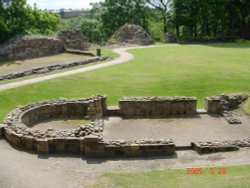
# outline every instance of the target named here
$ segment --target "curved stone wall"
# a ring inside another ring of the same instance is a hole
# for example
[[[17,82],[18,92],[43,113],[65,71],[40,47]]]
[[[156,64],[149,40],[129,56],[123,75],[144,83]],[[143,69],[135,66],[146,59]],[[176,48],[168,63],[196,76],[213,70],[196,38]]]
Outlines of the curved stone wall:
[[[97,95],[92,97],[84,99],[63,99],[53,100],[30,104],[26,106],[19,107],[14,110],[8,114],[4,120],[4,124],[7,125],[4,129],[4,138],[12,144],[16,146],[21,147],[32,150],[36,150],[39,152],[44,152],[48,151],[78,153],[80,152],[80,139],[86,136],[91,134],[97,136],[101,133],[103,128],[102,119],[101,119],[103,111],[106,107],[106,98],[103,96]],[[55,130],[53,129],[41,130],[30,128],[29,125],[47,119],[55,118],[58,117],[79,117],[81,118],[86,117],[93,121],[89,124],[81,126],[75,129],[69,130]],[[47,140],[47,149],[50,148],[51,149],[47,150],[44,144],[44,140]],[[60,142],[66,143],[62,145],[64,149],[63,150],[60,146]]]

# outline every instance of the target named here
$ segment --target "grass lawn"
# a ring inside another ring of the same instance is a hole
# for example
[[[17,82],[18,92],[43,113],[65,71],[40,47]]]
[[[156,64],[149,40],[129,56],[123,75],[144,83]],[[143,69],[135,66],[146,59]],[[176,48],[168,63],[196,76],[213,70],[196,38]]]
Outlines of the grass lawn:
[[[156,48],[136,49],[129,51],[135,55],[135,59],[130,62],[89,72],[55,79],[35,84],[0,92],[0,121],[12,109],[19,105],[37,101],[62,97],[67,98],[76,98],[87,97],[96,94],[106,94],[108,97],[108,103],[115,105],[120,97],[125,96],[155,96],[163,95],[196,96],[199,101],[199,108],[203,107],[203,103],[204,97],[224,93],[250,93],[250,52],[250,42],[244,43],[200,45],[192,45],[170,46]]]
[[[184,188],[228,188],[246,188],[250,187],[250,165],[243,165],[239,166],[221,167],[226,169],[226,174],[219,174],[218,172],[220,167],[213,167],[216,174],[210,174],[210,168],[203,168],[203,174],[187,174],[185,169],[175,169],[160,171],[156,171],[133,173],[111,173],[105,174],[97,179],[97,184],[88,187],[97,188],[107,188],[111,187],[122,188]]]

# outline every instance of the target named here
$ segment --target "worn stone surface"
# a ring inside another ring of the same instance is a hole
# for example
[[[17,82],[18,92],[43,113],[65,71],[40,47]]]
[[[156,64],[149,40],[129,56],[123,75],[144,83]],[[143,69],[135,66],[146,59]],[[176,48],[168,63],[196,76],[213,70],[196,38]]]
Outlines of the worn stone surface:
[[[132,24],[126,24],[123,26],[115,32],[109,41],[109,43],[113,44],[118,43],[124,43],[142,45],[147,45],[154,44],[154,42],[152,38],[141,26]]]
[[[86,37],[84,36],[80,30],[75,28],[70,28],[72,29],[64,30],[60,31],[57,35],[57,38],[61,40],[62,44],[63,44],[65,49],[69,49],[84,50],[88,50],[89,46],[89,44]]]

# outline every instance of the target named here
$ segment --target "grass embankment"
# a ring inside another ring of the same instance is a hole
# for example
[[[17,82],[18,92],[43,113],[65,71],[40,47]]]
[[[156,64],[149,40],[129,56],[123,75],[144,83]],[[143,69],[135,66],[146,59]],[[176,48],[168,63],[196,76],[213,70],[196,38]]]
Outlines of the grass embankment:
[[[0,121],[12,109],[19,105],[44,100],[62,97],[67,98],[76,98],[87,97],[98,93],[107,95],[109,104],[117,104],[118,99],[123,96],[157,96],[161,95],[180,96],[196,96],[199,101],[198,107],[203,107],[203,103],[204,97],[224,93],[250,93],[250,69],[249,56],[250,43],[237,43],[235,44],[192,45],[173,46],[154,48],[130,50],[136,56],[132,61],[122,64],[76,75],[64,77],[0,92]]]
[[[182,187],[189,188],[244,188],[250,187],[250,165],[244,165],[240,166],[221,167],[221,168],[226,170],[226,174],[219,174],[220,167],[214,167],[213,168],[215,173],[211,174],[212,170],[210,171],[211,168],[203,168],[203,174],[187,174],[187,169],[176,169],[160,171],[155,171],[135,173],[109,173],[102,176],[97,179],[97,184],[88,187],[97,188],[109,188],[107,187],[125,188],[184,188]]]
[[[75,67],[65,69],[57,70],[44,74],[36,74],[23,77],[15,79],[5,80],[0,81],[0,84],[5,84],[18,81],[34,78],[39,77],[45,75],[49,75],[61,72],[64,72],[81,68],[85,67],[102,63],[109,61],[111,60],[109,59],[105,61],[103,61],[95,62],[86,64],[86,65],[75,66]],[[110,49],[102,49],[102,56],[109,56],[113,58],[119,57],[120,56],[116,53],[112,52],[112,50]],[[69,54],[67,58],[63,59],[63,57],[60,58],[62,59],[56,59],[55,60],[56,56],[52,57],[52,62],[53,61],[60,62],[60,60],[63,62],[71,61],[76,60],[76,61],[80,59],[74,59],[69,60],[70,54]],[[0,70],[4,70],[5,69],[4,65],[1,67],[0,65]],[[94,54],[96,53],[95,50],[92,50],[88,52],[90,52]],[[42,60],[42,61],[46,61],[46,56],[45,58],[41,58]],[[40,57],[39,59],[38,57],[35,62],[35,63],[39,61]],[[4,64],[4,63],[5,62],[1,63],[0,64]],[[50,56],[48,59],[50,59],[51,60]],[[31,60],[26,60],[29,61],[33,61]],[[80,56],[79,54],[78,57]]]

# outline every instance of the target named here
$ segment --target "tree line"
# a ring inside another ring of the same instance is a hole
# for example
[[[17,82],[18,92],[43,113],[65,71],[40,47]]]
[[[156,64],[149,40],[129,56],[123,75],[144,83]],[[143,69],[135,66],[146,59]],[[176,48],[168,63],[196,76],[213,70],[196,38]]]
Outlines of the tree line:
[[[57,14],[50,13],[46,11],[39,10],[36,6],[32,7],[27,5],[26,0],[0,0],[0,43],[5,41],[17,35],[26,34],[39,34],[48,35],[53,33],[59,29],[60,23],[60,16]]]
[[[103,2],[92,4],[92,8],[91,11],[95,13],[96,17],[92,18],[96,22],[89,22],[87,19],[81,27],[83,31],[89,35],[95,35],[102,32],[102,36],[91,38],[94,40],[96,39],[105,41],[120,27],[126,23],[132,23],[140,25],[147,31],[157,40],[163,40],[166,32],[170,32],[174,33],[179,41],[208,41],[215,40],[232,41],[236,39],[250,39],[250,0],[106,0]],[[97,33],[88,33],[87,28],[91,25]],[[84,24],[88,25],[86,29]]]
[[[63,10],[57,14],[39,10],[36,6],[32,7],[28,6],[25,0],[0,0],[0,42],[18,34],[28,34],[32,33],[39,34],[50,34],[64,28],[75,26],[82,30],[83,34],[87,36],[90,42],[98,43],[107,41],[116,30],[126,23],[131,23],[141,25],[156,41],[163,41],[166,32],[173,32],[179,41],[200,41],[221,40],[250,39],[250,0],[105,0],[99,3],[91,3],[92,7],[90,11],[80,16],[64,19]]]

